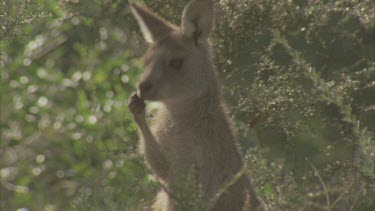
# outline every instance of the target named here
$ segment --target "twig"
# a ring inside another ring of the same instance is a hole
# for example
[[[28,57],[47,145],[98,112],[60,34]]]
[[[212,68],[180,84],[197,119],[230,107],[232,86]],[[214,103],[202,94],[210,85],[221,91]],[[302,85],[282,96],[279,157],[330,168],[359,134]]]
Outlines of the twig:
[[[171,196],[171,199],[173,199],[180,205],[184,207],[180,209],[185,210],[186,210],[185,208],[186,204],[181,199],[171,192],[170,192],[166,186],[160,182],[157,182],[157,184],[160,188],[161,186],[161,189],[167,193],[170,198]]]
[[[345,189],[339,196],[332,204],[330,208],[329,209],[335,208],[334,207],[338,201],[342,200],[341,199],[347,192],[352,186],[354,183],[355,179],[353,179],[349,186],[346,188]]]
[[[327,205],[327,210],[330,210],[330,202],[328,190],[325,184],[325,183],[320,175],[318,170],[316,168],[308,159],[307,157],[306,160],[312,168],[316,174],[319,179],[320,182],[325,192]]]
[[[225,184],[222,187],[213,197],[209,200],[207,208],[210,210],[210,207],[211,209],[214,204],[215,206],[215,204],[221,195],[232,185],[241,178],[242,174],[243,176],[246,170],[246,165],[244,165],[244,167],[235,175]]]
[[[362,185],[360,190],[357,195],[354,202],[353,203],[350,209],[350,211],[352,211],[354,208],[357,202],[362,191],[364,186]]]

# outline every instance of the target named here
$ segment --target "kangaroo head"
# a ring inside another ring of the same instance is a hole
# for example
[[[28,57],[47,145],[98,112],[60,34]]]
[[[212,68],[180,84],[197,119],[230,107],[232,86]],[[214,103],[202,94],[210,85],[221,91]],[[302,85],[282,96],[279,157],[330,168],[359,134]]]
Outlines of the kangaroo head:
[[[182,14],[181,26],[177,26],[167,21],[156,15],[146,8],[135,3],[131,3],[132,10],[140,26],[145,39],[150,45],[149,49],[145,56],[145,62],[147,67],[138,86],[137,93],[139,97],[147,100],[162,101],[179,101],[193,98],[200,96],[208,91],[211,77],[212,77],[211,56],[208,37],[213,28],[214,18],[212,4],[211,0],[192,0],[185,8]]]

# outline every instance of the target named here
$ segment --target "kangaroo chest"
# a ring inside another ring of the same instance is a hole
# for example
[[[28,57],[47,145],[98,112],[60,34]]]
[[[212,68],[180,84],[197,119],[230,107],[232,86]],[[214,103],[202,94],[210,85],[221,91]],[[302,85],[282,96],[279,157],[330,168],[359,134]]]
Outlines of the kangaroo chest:
[[[214,168],[222,169],[226,163],[230,163],[238,157],[238,152],[234,143],[233,142],[233,137],[225,118],[220,118],[222,115],[207,115],[202,118],[193,113],[190,115],[184,115],[186,118],[174,118],[173,116],[169,116],[167,112],[162,110],[156,117],[154,124],[152,126],[152,131],[157,141],[166,151],[177,164],[185,168],[190,168],[193,164],[202,169],[202,171],[208,172]]]
[[[156,139],[163,147],[172,158],[182,166],[187,167],[198,163],[202,158],[203,152],[207,150],[204,143],[208,142],[209,138],[205,132],[204,128],[200,127],[196,125],[191,125],[178,122],[174,122],[168,119],[162,119],[153,126],[153,133]]]

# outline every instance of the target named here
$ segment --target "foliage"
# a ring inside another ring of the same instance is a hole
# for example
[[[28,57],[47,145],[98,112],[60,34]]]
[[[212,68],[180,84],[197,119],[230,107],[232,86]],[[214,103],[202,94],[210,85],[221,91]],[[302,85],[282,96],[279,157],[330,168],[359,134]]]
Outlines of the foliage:
[[[259,195],[264,199],[270,210],[375,210],[375,79],[375,4],[369,0],[305,1],[295,0],[269,1],[247,0],[216,0],[217,15],[216,28],[212,41],[215,47],[217,68],[222,79],[224,92],[239,131],[238,137],[247,164],[247,168]],[[74,0],[66,1],[26,0],[1,0],[0,5],[0,67],[1,75],[0,94],[1,98],[0,181],[0,210],[13,210],[24,208],[30,210],[147,210],[160,185],[155,182],[137,151],[137,139],[136,128],[126,107],[126,100],[135,87],[143,68],[141,56],[146,46],[130,13],[128,1],[112,0]],[[188,0],[146,0],[146,4],[163,16],[177,24],[182,10]]]
[[[134,87],[143,64],[131,50],[134,44],[129,11],[127,2],[83,1],[62,2],[58,1],[4,1],[2,6],[12,8],[6,15],[8,20],[19,28],[3,34],[9,34],[1,41],[2,53],[1,67],[2,71],[1,94],[1,209],[9,210],[25,207],[33,210],[70,208],[79,210],[91,208],[99,210],[106,209],[116,210],[123,208],[133,210],[143,206],[140,201],[149,202],[155,189],[141,158],[137,152],[137,139],[136,130],[126,106],[126,100]],[[27,13],[30,23],[23,25],[23,16],[19,18],[18,13]],[[47,16],[39,17],[35,11],[42,11]]]
[[[223,54],[223,58],[230,58],[221,64],[225,71],[223,75],[229,96],[239,96],[234,99],[234,113],[243,130],[255,136],[259,149],[256,153],[249,153],[250,165],[255,172],[250,172],[253,178],[264,178],[257,181],[269,203],[270,209],[305,210],[315,209],[332,210],[346,210],[352,207],[362,211],[374,206],[374,162],[375,158],[374,131],[374,68],[374,24],[370,20],[374,15],[374,3],[369,1],[336,1],[332,2],[318,1],[245,1],[237,5],[232,1],[220,1],[223,17],[220,22],[228,22],[219,25],[218,36],[223,38],[216,42]],[[347,188],[348,192],[340,193]],[[223,39],[229,36],[233,39]],[[339,199],[332,203],[332,199]],[[264,169],[265,164],[269,169]]]

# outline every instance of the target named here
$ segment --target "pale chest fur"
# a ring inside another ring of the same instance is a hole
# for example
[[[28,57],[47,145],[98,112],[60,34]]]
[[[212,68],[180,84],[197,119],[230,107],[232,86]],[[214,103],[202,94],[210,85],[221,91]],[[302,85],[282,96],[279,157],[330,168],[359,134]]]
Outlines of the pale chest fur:
[[[201,150],[201,146],[199,146],[199,142],[205,142],[208,137],[204,132],[197,128],[193,126],[181,126],[185,123],[181,122],[173,121],[169,116],[165,115],[159,115],[157,120],[152,127],[152,131],[156,139],[163,148],[167,151],[168,155],[173,157],[171,159],[176,161],[180,165],[185,168],[197,163],[196,162],[200,159],[202,153]]]
[[[199,115],[197,110],[186,114],[185,118],[175,117],[168,112],[161,109],[155,119],[152,129],[154,135],[156,139],[163,147],[167,152],[171,159],[176,162],[175,164],[184,169],[188,169],[193,166],[198,169],[203,180],[209,180],[213,177],[223,173],[223,168],[228,170],[233,169],[238,169],[241,161],[240,160],[237,147],[233,139],[233,135],[228,120],[225,115],[218,115],[216,111],[214,115],[208,113],[204,115]]]

